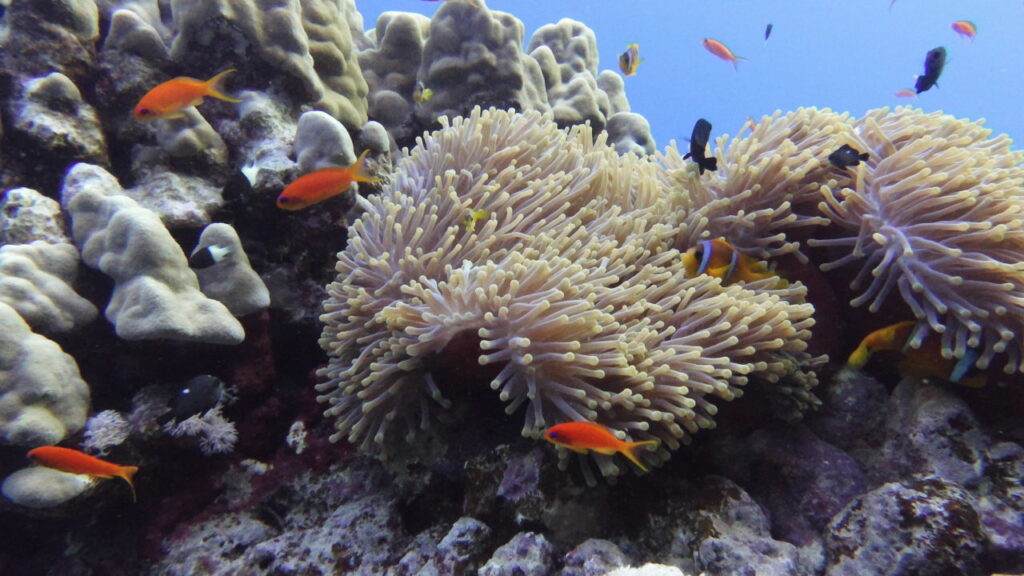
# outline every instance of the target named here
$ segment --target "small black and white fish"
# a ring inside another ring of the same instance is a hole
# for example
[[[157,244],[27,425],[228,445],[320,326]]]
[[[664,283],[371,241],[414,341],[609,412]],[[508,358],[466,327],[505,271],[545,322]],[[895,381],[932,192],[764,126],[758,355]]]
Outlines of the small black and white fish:
[[[223,261],[231,252],[229,247],[214,245],[195,250],[189,258],[189,267],[196,269],[202,269],[210,267]]]
[[[712,127],[711,123],[701,117],[695,124],[691,135],[690,144],[690,152],[684,155],[684,159],[692,158],[699,168],[699,172],[702,176],[705,170],[715,171],[717,168],[717,158],[713,157],[706,157],[706,149],[710,136]]]
[[[831,153],[828,157],[829,162],[834,166],[841,169],[845,169],[856,166],[862,161],[866,161],[870,155],[866,152],[862,153],[845,143],[838,149]]]
[[[946,60],[946,52],[945,48],[941,46],[928,51],[924,65],[924,74],[917,77],[915,84],[915,91],[919,94],[930,89],[934,86],[938,86],[937,81],[943,70]]]
[[[170,411],[164,414],[158,418],[158,423],[162,425],[171,420],[181,422],[194,415],[204,413],[218,405],[226,402],[230,397],[224,382],[212,375],[201,375],[190,379],[184,383],[179,391],[170,402]]]

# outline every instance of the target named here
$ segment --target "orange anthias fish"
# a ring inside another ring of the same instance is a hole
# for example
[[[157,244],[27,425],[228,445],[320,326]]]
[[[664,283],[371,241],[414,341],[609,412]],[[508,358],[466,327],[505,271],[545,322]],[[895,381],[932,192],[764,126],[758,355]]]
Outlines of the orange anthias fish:
[[[87,475],[105,479],[117,477],[122,479],[131,487],[133,502],[137,500],[132,478],[139,468],[135,466],[122,466],[102,460],[76,450],[54,446],[42,446],[28,452],[28,457],[40,465],[67,473]]]
[[[917,94],[914,90],[908,89],[902,89],[895,92],[894,95],[899,98],[916,98]]]
[[[953,22],[951,26],[954,31],[963,38],[969,38],[972,42],[976,35],[977,29],[974,23],[966,20]]]
[[[702,274],[706,274],[723,280],[723,286],[738,282],[750,282],[779,276],[766,266],[766,264],[739,252],[723,238],[719,238],[711,240],[705,240],[695,247],[689,249],[682,256],[683,264],[689,278]]]
[[[934,336],[927,337],[919,348],[911,348],[907,342],[916,324],[914,321],[903,321],[874,331],[867,335],[847,360],[847,365],[856,370],[862,369],[867,363],[874,352],[885,351],[897,351],[903,353],[903,358],[898,367],[899,372],[903,377],[937,378],[965,386],[977,388],[983,387],[987,382],[988,378],[984,372],[974,372],[974,364],[978,356],[976,350],[969,350],[964,357],[959,359],[943,357],[939,338]]]
[[[702,46],[714,55],[733,64],[734,68],[738,70],[737,61],[747,61],[747,59],[734,55],[730,49],[718,41],[710,38],[704,38],[702,41]]]
[[[638,67],[641,62],[639,54],[639,45],[635,43],[627,45],[627,50],[619,55],[619,67],[621,72],[626,76],[632,76],[636,74]]]
[[[620,453],[626,457],[644,472],[650,471],[638,459],[637,452],[641,447],[658,445],[658,441],[654,440],[635,442],[628,442],[618,439],[607,427],[591,422],[567,422],[550,427],[544,434],[545,439],[554,444],[565,447],[577,453],[584,454],[591,450],[600,454],[609,455]]]
[[[292,211],[299,210],[341,194],[348,189],[352,182],[359,182],[378,183],[379,179],[369,176],[365,171],[365,158],[370,150],[364,150],[353,164],[347,167],[329,167],[304,175],[287,186],[277,199],[277,206],[282,209]]]
[[[145,94],[133,110],[134,119],[145,121],[160,118],[177,118],[183,116],[183,110],[188,107],[200,105],[207,96],[230,102],[240,102],[240,100],[228,96],[223,93],[223,81],[235,69],[228,69],[205,81],[187,77],[179,77],[160,84]]]

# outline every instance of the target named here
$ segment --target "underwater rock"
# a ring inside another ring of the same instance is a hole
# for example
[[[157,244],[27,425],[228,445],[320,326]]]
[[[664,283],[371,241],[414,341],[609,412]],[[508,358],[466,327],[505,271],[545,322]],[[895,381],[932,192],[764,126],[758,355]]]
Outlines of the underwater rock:
[[[294,142],[295,155],[301,172],[308,173],[330,167],[348,166],[356,160],[351,137],[343,125],[331,116],[321,111],[309,111],[300,116],[297,126]]]
[[[95,486],[95,482],[90,476],[67,473],[41,466],[34,466],[15,471],[5,479],[0,489],[5,497],[20,506],[35,509],[51,509],[62,505],[85,493]]]
[[[870,486],[868,480],[855,460],[842,451],[818,438],[804,426],[787,427],[774,426],[754,432],[745,442],[753,463],[751,492],[770,510],[772,521],[772,533],[775,537],[800,546],[812,544],[834,515],[844,508],[850,500],[866,492]]]
[[[568,552],[564,559],[564,567],[560,576],[603,576],[619,567],[627,567],[630,563],[628,558],[613,542],[599,539],[588,539]]]
[[[869,459],[863,464],[867,473],[875,483],[894,482],[914,474],[935,475],[947,482],[952,482],[969,489],[975,487],[983,476],[985,464],[984,454],[992,441],[980,427],[975,416],[965,402],[948,388],[926,384],[911,378],[902,380],[893,391],[885,409],[884,438],[882,446],[868,454]]]
[[[91,69],[94,50],[93,44],[100,34],[98,9],[94,0],[18,0],[7,7],[3,17],[8,27],[6,36],[0,36],[0,69],[22,76],[36,76],[57,71],[76,81],[85,79]]]
[[[242,101],[238,106],[239,116],[237,120],[227,120],[220,126],[223,136],[233,150],[237,150],[243,165],[236,167],[249,185],[241,187],[245,194],[238,199],[237,211],[249,210],[258,213],[272,209],[276,196],[297,176],[297,164],[291,157],[297,128],[296,121],[285,106],[260,92],[246,91],[240,95]],[[242,212],[241,217],[248,215]]]
[[[687,576],[677,567],[660,564],[647,563],[640,567],[623,567],[612,570],[603,576]]]
[[[14,309],[0,301],[0,402],[0,443],[30,448],[42,445],[54,445],[83,428],[88,413],[90,394],[88,385],[82,380],[76,362],[54,342],[34,333]]]
[[[201,234],[198,244],[192,253],[193,258],[199,252],[215,249],[224,255],[207,267],[194,268],[200,284],[201,291],[207,296],[221,302],[236,316],[243,316],[267,308],[270,304],[269,291],[259,276],[252,268],[237,233],[229,224],[215,223],[206,227]]]
[[[497,549],[489,560],[478,571],[479,576],[547,576],[552,573],[554,566],[554,555],[553,548],[543,535],[530,532],[521,532],[513,536],[511,540]]]
[[[885,416],[885,405],[888,400],[888,392],[883,384],[863,371],[841,370],[834,375],[829,385],[818,392],[823,404],[818,411],[808,417],[808,425],[821,439],[849,452],[854,453],[869,451],[882,442],[881,431]]]
[[[188,267],[187,259],[156,214],[121,193],[121,187],[112,176],[101,168],[81,163],[72,167],[64,180],[63,201],[71,216],[75,241],[81,250],[83,262],[108,274],[116,284],[104,314],[112,322],[119,337],[129,340],[158,339],[184,340],[220,344],[237,344],[245,338],[243,328],[223,304],[202,295],[197,278]]]
[[[426,552],[427,558],[414,573],[418,576],[442,576],[450,574],[473,574],[485,560],[493,531],[485,524],[473,518],[464,517],[457,520],[439,542],[434,543],[434,549]]]
[[[0,244],[27,244],[37,240],[56,244],[70,242],[65,232],[64,218],[58,202],[32,189],[26,188],[15,188],[4,191],[0,197]]]
[[[243,573],[248,569],[250,574],[260,574],[243,554],[257,544],[273,538],[277,531],[256,517],[253,512],[244,511],[219,515],[194,525],[182,536],[166,543],[166,555],[157,562],[150,573],[154,576],[192,576],[196,574],[205,574],[209,576],[224,576]]]
[[[819,548],[814,546],[802,548],[772,538],[769,521],[761,507],[743,490],[728,479],[713,476],[702,479],[699,487],[688,495],[683,514],[684,519],[674,531],[672,551],[688,553],[701,569],[716,574],[737,574],[749,572],[760,574],[782,574],[809,576],[820,573],[822,559]]]
[[[649,122],[641,115],[629,112],[621,112],[609,116],[607,126],[608,142],[620,155],[631,153],[643,156],[654,154],[656,150],[656,144],[651,134]]]
[[[609,113],[613,115],[623,112],[630,112],[631,108],[625,92],[625,84],[622,76],[614,71],[610,70],[602,70],[597,78],[597,82],[598,88],[608,95],[609,103]]]
[[[972,497],[960,486],[936,478],[924,478],[886,484],[854,500],[832,520],[824,535],[828,561],[825,576],[849,576],[869,574],[884,576],[911,574],[918,576],[940,576],[950,574],[981,574],[980,557],[985,545],[984,531]]]
[[[15,309],[34,330],[49,334],[73,331],[93,321],[98,314],[96,307],[90,302],[76,293],[72,287],[78,273],[79,254],[72,244],[53,244],[37,241],[30,244],[0,246],[0,300]]]
[[[101,164],[109,163],[104,134],[96,111],[84,101],[78,88],[72,80],[57,71],[25,82],[22,94],[8,102],[11,123],[7,125],[12,137],[20,135],[33,150],[34,162],[44,167],[60,163],[59,171],[69,162],[75,160]]]
[[[982,525],[988,540],[988,554],[992,565],[1001,566],[1001,572],[1024,572],[1024,447],[1017,443],[1003,442],[990,447],[986,454],[985,477],[974,494],[977,509],[981,516]]]

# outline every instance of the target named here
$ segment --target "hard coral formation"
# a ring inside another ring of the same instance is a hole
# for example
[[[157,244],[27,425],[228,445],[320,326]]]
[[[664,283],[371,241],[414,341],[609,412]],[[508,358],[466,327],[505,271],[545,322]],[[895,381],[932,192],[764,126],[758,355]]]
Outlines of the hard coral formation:
[[[104,314],[114,325],[118,336],[127,339],[176,339],[222,344],[236,344],[244,340],[244,330],[223,304],[205,297],[199,290],[199,282],[188,266],[186,257],[155,213],[140,206],[133,200],[121,194],[119,184],[109,173],[95,166],[77,164],[68,172],[63,190],[64,200],[73,222],[73,235],[82,252],[83,262],[110,275],[116,284]]]
[[[72,285],[78,273],[79,259],[77,250],[70,244],[53,244],[38,241],[24,245],[9,245],[0,247],[0,300],[15,309],[33,329],[50,334],[71,331],[93,321],[99,313],[94,305],[73,290]]]
[[[1005,135],[990,138],[991,132],[978,123],[904,107],[890,113],[887,109],[873,111],[853,124],[852,146],[870,153],[865,167],[857,169],[855,180],[844,185],[823,185],[821,209],[844,236],[816,242],[820,245],[841,249],[841,256],[822,267],[827,270],[850,264],[861,267],[852,287],[860,293],[850,303],[855,306],[867,304],[872,312],[878,311],[895,289],[919,322],[908,343],[918,348],[930,333],[940,334],[944,356],[962,358],[971,349],[978,351],[977,366],[984,369],[1005,353],[1005,372],[1024,371],[1024,264],[1020,260],[1024,249],[1024,194],[1024,152],[1011,149],[1011,139]]]
[[[350,129],[356,129],[367,121],[366,106],[367,85],[361,73],[350,30],[346,22],[348,7],[342,0],[314,0],[259,2],[252,0],[172,0],[171,12],[179,32],[172,45],[171,56],[175,61],[184,62],[201,52],[214,53],[219,58],[232,57],[243,61],[252,49],[268,65],[297,81],[288,85],[298,88],[292,96],[298,101],[310,103],[337,118]]]
[[[33,332],[13,308],[0,302],[0,443],[29,447],[59,443],[65,437],[82,429],[86,420],[90,397],[88,385],[81,378],[76,361],[54,342]]]
[[[428,366],[465,335],[478,341],[474,364],[494,367],[490,383],[511,414],[524,407],[523,434],[536,435],[543,427],[565,420],[597,420],[634,440],[655,438],[674,449],[700,429],[712,427],[717,401],[736,398],[752,375],[773,382],[804,407],[815,400],[807,391],[815,382],[806,348],[813,308],[802,302],[802,288],[754,290],[737,285],[726,287],[710,276],[687,278],[675,246],[687,194],[664,191],[657,163],[631,155],[621,157],[586,126],[560,131],[549,116],[479,109],[424,137],[398,168],[380,195],[360,200],[365,213],[351,228],[348,248],[339,254],[338,280],[329,286],[321,345],[332,357],[320,389],[339,433],[366,449],[379,449],[391,427],[409,432],[426,425],[433,406],[448,404],[443,382],[435,382]],[[471,231],[462,222],[469,211],[483,209],[489,215]],[[605,475],[619,472],[609,458],[597,457]],[[664,449],[641,456],[652,463],[669,458]],[[484,379],[469,386],[488,386]]]

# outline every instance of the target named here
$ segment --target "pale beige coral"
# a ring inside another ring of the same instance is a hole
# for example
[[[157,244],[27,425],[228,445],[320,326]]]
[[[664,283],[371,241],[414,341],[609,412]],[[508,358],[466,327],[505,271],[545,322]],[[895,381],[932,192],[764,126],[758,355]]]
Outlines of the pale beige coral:
[[[820,245],[841,248],[845,255],[822,267],[828,270],[847,264],[861,266],[852,288],[862,291],[851,303],[876,312],[895,288],[919,322],[909,342],[918,347],[929,333],[940,333],[944,354],[960,358],[971,348],[979,351],[978,367],[988,367],[999,353],[1006,352],[1006,372],[1024,371],[1024,347],[1021,337],[1024,314],[1024,191],[1024,152],[1011,149],[1011,140],[1005,135],[995,137],[979,123],[962,120],[937,112],[929,114],[903,106],[891,112],[887,109],[875,110],[853,124],[856,134],[855,147],[871,155],[848,186],[823,186],[824,201],[820,206],[834,224],[852,236],[816,241]]]
[[[329,286],[320,345],[332,356],[319,389],[339,433],[367,450],[377,450],[396,424],[410,431],[426,424],[435,405],[447,406],[442,383],[434,381],[426,366],[458,336],[468,334],[479,340],[478,364],[496,367],[490,384],[512,413],[525,410],[524,434],[536,435],[547,425],[566,420],[593,420],[608,425],[623,437],[660,439],[665,449],[642,456],[651,463],[668,459],[669,451],[699,429],[712,426],[716,400],[736,398],[751,374],[773,382],[793,377],[797,388],[813,385],[813,377],[801,371],[812,359],[804,352],[814,309],[802,302],[802,288],[767,290],[725,286],[709,276],[687,279],[675,246],[686,199],[685,193],[665,193],[658,163],[631,155],[622,158],[587,126],[560,131],[548,116],[479,109],[424,137],[398,168],[380,195],[360,200],[365,213],[351,228],[348,248],[339,255],[338,280]],[[479,208],[488,214],[470,231],[463,216]],[[609,457],[597,457],[604,474],[620,472]]]

